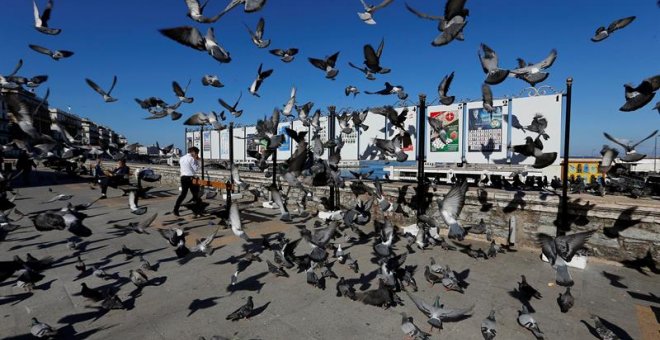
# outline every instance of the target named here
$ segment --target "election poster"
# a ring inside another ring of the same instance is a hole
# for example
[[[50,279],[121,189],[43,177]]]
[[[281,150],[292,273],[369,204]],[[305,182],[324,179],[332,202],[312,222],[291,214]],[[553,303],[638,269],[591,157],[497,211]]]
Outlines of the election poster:
[[[468,148],[468,152],[498,152],[502,151],[502,139],[503,135],[502,128],[502,106],[496,106],[491,114],[482,108],[473,108],[468,110],[468,135],[467,140]]]

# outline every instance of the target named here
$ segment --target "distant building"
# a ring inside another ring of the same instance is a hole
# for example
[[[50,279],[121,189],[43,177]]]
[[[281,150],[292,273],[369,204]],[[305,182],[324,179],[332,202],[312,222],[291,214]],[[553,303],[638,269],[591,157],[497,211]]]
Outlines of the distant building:
[[[86,145],[100,146],[99,132],[98,127],[95,123],[91,121],[84,117],[81,122],[83,135],[82,143]]]
[[[83,135],[82,119],[78,116],[69,112],[64,111],[60,109],[51,107],[49,109],[51,120],[56,122],[72,136],[75,140],[80,140]],[[63,136],[60,136],[58,132],[53,132],[53,137],[57,140],[63,140]]]

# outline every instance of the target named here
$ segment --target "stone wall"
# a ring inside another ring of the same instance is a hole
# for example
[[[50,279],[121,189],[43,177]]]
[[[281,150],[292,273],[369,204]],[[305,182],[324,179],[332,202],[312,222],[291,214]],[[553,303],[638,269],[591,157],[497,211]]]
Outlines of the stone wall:
[[[660,261],[660,201],[648,199],[635,199],[619,196],[598,197],[590,195],[570,195],[569,216],[572,223],[569,233],[597,229],[587,244],[595,256],[616,261],[644,256],[649,249],[656,261]],[[537,191],[529,191],[521,195],[514,192],[491,189],[487,189],[487,201],[493,207],[485,212],[477,195],[477,188],[473,187],[468,190],[465,205],[459,219],[464,224],[477,224],[482,217],[487,224],[492,226],[496,237],[503,239],[507,238],[509,218],[515,215],[517,224],[517,245],[535,247],[534,236],[539,232],[555,235],[556,231],[555,223],[560,209],[559,196],[555,195],[540,196]],[[406,202],[410,202],[415,192],[415,183],[399,183],[383,183],[384,192],[391,202],[396,202],[399,196],[404,197]],[[170,186],[179,186],[179,167],[156,166],[152,169],[162,175],[162,184]],[[409,225],[415,223],[415,209],[405,206],[403,211],[408,214],[388,213],[386,217],[399,226]],[[271,180],[259,173],[241,172],[241,179],[255,186],[271,184]],[[434,200],[427,213],[438,217],[437,198],[444,196],[450,187],[444,185],[430,190]],[[340,199],[343,207],[352,207],[357,200],[350,190],[347,183],[346,187],[340,190]],[[618,233],[618,237],[611,238],[605,235],[604,230],[611,236],[615,236],[615,222],[623,215],[619,223],[624,225],[631,220],[640,222]],[[209,170],[208,174],[212,180],[227,180],[229,172],[225,170]],[[329,197],[329,188],[324,187],[314,188],[314,197]],[[310,201],[307,208],[313,211],[317,209],[315,201]],[[374,204],[373,216],[382,216]],[[407,186],[406,195],[399,195],[399,190]],[[298,197],[298,193],[293,190],[289,197]],[[131,169],[137,169],[141,166],[133,165]],[[360,198],[367,200],[367,196]]]

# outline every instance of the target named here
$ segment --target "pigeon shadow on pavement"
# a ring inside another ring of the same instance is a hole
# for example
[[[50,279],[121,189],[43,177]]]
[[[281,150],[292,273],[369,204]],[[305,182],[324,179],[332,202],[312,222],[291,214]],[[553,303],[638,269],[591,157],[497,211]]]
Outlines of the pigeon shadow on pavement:
[[[227,287],[227,291],[233,293],[237,291],[247,291],[260,292],[265,283],[260,282],[259,279],[265,277],[269,272],[263,272],[246,278],[245,279]]]
[[[647,294],[643,294],[631,291],[627,291],[627,292],[632,298],[649,302],[651,303],[660,304],[660,297],[659,297],[652,293]]]
[[[257,308],[253,309],[253,310],[249,317],[251,318],[259,315],[265,311],[267,309],[271,302],[270,301],[265,304]]]
[[[211,297],[203,299],[194,299],[190,304],[188,307],[189,312],[186,317],[188,317],[195,313],[196,312],[201,309],[207,309],[217,305],[216,300],[217,300],[222,298],[226,296],[217,296],[215,297]]]
[[[5,296],[1,299],[0,300],[0,306],[2,305],[11,303],[12,307],[13,306],[29,298],[35,294],[31,292],[24,292],[26,293],[21,293],[13,295]]]

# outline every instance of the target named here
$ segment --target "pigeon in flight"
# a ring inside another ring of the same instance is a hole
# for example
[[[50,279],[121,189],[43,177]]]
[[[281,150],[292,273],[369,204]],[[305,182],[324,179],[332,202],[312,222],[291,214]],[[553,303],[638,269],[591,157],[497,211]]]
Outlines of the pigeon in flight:
[[[213,111],[208,114],[204,114],[203,112],[198,112],[193,115],[187,119],[184,123],[184,125],[195,126],[212,125],[214,129],[219,129],[220,125],[217,114]]]
[[[270,45],[271,41],[270,39],[263,39],[265,21],[263,17],[259,19],[256,29],[254,33],[246,23],[245,25],[250,35],[252,42],[259,48],[266,48]]]
[[[485,83],[483,84],[482,85],[482,94],[483,108],[486,112],[490,113],[494,113],[495,109],[493,105],[493,96],[492,91],[489,85]]]
[[[444,76],[442,80],[438,86],[438,93],[440,101],[443,105],[452,105],[455,99],[455,96],[447,96],[451,83],[454,77],[454,72],[452,72],[448,75]]]
[[[184,90],[176,81],[172,81],[172,88],[179,101],[183,102],[188,104],[193,102],[194,98],[190,97],[186,97],[186,94],[191,81],[190,79]]]
[[[536,234],[537,244],[541,246],[542,252],[546,257],[552,266],[557,268],[556,278],[557,284],[564,286],[572,286],[573,282],[567,267],[566,263],[570,262],[578,250],[582,248],[586,242],[595,232],[595,230],[588,231],[554,237],[543,233]]]
[[[407,99],[408,95],[408,94],[404,92],[404,87],[400,85],[394,86],[388,82],[385,82],[385,88],[381,90],[373,92],[367,91],[363,91],[367,94],[374,94],[385,95],[396,94],[399,99],[403,100]]]
[[[541,169],[553,164],[557,157],[557,153],[555,152],[543,153],[543,145],[540,139],[540,136],[535,139],[533,139],[529,136],[525,138],[525,144],[521,145],[517,145],[513,146],[513,151],[521,154],[528,157],[534,157],[535,159],[534,168]]]
[[[531,124],[526,127],[528,131],[535,132],[539,134],[539,136],[544,136],[542,137],[546,140],[547,140],[551,137],[544,131],[547,127],[548,123],[546,118],[541,114],[540,113],[536,113],[533,119]]]
[[[309,62],[314,66],[324,71],[327,79],[333,80],[339,74],[339,70],[335,68],[336,63],[338,56],[340,52],[337,52],[332,55],[328,56],[324,59],[308,58]]]
[[[112,97],[111,94],[116,84],[117,80],[117,75],[113,76],[113,80],[110,88],[108,92],[105,91],[94,82],[91,79],[87,78],[85,79],[87,83],[91,88],[102,96],[103,96],[103,100],[107,103],[113,102],[117,101],[117,99]]]
[[[222,106],[232,114],[233,116],[237,118],[241,116],[243,112],[243,110],[237,110],[237,107],[239,103],[242,96],[242,92],[241,92],[237,100],[233,106],[231,106],[228,104],[223,100],[219,98],[218,100],[221,106]]]
[[[258,11],[263,8],[267,0],[231,0],[229,4],[226,7],[220,14],[223,15],[231,10],[235,7],[241,4],[244,4],[244,11],[247,13],[252,13]]]
[[[376,24],[376,22],[373,18],[373,14],[374,12],[387,6],[393,2],[393,0],[383,0],[380,4],[376,5],[368,5],[364,0],[360,0],[364,8],[365,12],[359,12],[357,13],[359,17],[363,22],[367,24],[372,25]]]
[[[207,31],[206,36],[202,37],[201,33],[196,28],[189,26],[182,26],[180,27],[168,28],[159,30],[161,34],[179,43],[200,51],[207,51],[213,58],[221,63],[229,63],[231,60],[230,54],[222,47],[218,44],[215,37],[213,28],[209,27]]]
[[[377,51],[369,44],[364,45],[363,49],[364,59],[364,65],[366,66],[370,73],[386,74],[392,71],[388,68],[383,68],[380,64],[380,59],[384,46],[384,39],[382,39],[379,45]],[[369,79],[368,73],[367,78]]]
[[[547,78],[549,74],[543,71],[550,67],[551,67],[557,57],[557,52],[554,48],[547,57],[543,60],[535,64],[529,64],[525,65],[525,62],[521,59],[519,59],[519,67],[515,69],[509,71],[509,76],[519,78],[533,85],[534,85],[543,81]]]
[[[218,88],[224,87],[224,84],[220,81],[218,76],[216,75],[204,75],[201,80],[203,86],[210,86]]]
[[[607,28],[607,29],[603,26],[599,27],[596,31],[594,36],[590,40],[594,42],[599,42],[607,38],[614,32],[625,27],[635,20],[636,16],[631,16],[623,18],[613,21]]]
[[[366,79],[370,80],[374,80],[377,78],[373,75],[375,74],[369,70],[365,65],[365,67],[361,67],[357,66],[351,62],[348,62],[349,66],[358,70],[365,74]]]
[[[467,234],[467,232],[458,222],[458,218],[464,205],[466,193],[468,189],[468,182],[464,179],[459,179],[456,184],[452,187],[442,200],[438,199],[437,202],[440,213],[442,218],[449,228],[448,238],[462,241]]]
[[[645,138],[634,144],[630,141],[626,141],[616,138],[605,132],[604,136],[611,141],[623,147],[626,152],[625,156],[621,157],[620,156],[620,160],[626,162],[636,162],[641,160],[645,158],[646,154],[637,153],[635,149],[638,145],[649,139],[653,137],[657,134],[658,130],[656,130]]]
[[[646,79],[640,83],[637,87],[633,87],[632,84],[624,84],[626,103],[618,110],[626,112],[634,111],[648,104],[654,97],[656,92],[660,87],[660,74]]]
[[[61,29],[57,29],[48,27],[48,22],[50,18],[53,6],[53,0],[48,0],[46,7],[41,15],[38,7],[35,1],[33,0],[33,7],[34,13],[35,27],[39,32],[50,35],[58,35],[61,31]]]
[[[64,50],[51,50],[47,48],[37,45],[31,44],[27,45],[33,50],[39,53],[44,54],[49,56],[53,59],[57,61],[63,58],[67,58],[72,56],[75,52]]]
[[[444,320],[452,320],[459,319],[466,315],[471,313],[475,305],[466,308],[452,309],[447,308],[439,302],[439,296],[437,297],[432,305],[427,303],[419,298],[406,291],[406,293],[420,311],[428,317],[427,323],[431,325],[431,330],[434,328],[442,329],[442,324]]]
[[[290,48],[285,50],[279,49],[273,49],[268,52],[281,58],[279,59],[286,63],[293,61],[294,57],[299,51],[297,48]]]
[[[509,70],[499,68],[498,63],[498,57],[494,50],[482,43],[481,45],[481,49],[478,54],[483,70],[486,74],[486,78],[484,82],[490,85],[496,85],[504,81],[509,74]],[[482,56],[481,50],[484,52]]]
[[[360,92],[358,88],[352,85],[348,85],[345,89],[345,95],[348,96],[353,93],[353,97],[357,96]]]
[[[187,16],[193,20],[200,23],[214,23],[222,16],[222,12],[212,17],[207,17],[203,16],[202,11],[203,13],[205,6],[208,4],[208,0],[206,0],[204,4],[200,6],[199,1],[195,0],[185,0],[186,4],[188,8],[188,12]]]
[[[289,100],[287,102],[284,106],[282,110],[282,114],[287,117],[291,117],[293,120],[293,114],[292,112],[295,106],[296,102],[296,88],[292,87]]]
[[[432,41],[432,46],[442,46],[449,43],[455,39],[460,41],[464,40],[463,30],[467,23],[466,18],[469,14],[469,10],[464,8],[466,0],[448,0],[445,6],[444,16],[435,16],[424,13],[414,9],[406,3],[406,8],[412,13],[421,18],[431,20],[438,21],[438,30],[443,32]]]
[[[263,81],[273,73],[273,69],[262,71],[263,64],[260,64],[257,73],[257,78],[256,78],[248,89],[251,94],[257,97],[261,96],[257,93]],[[228,107],[227,109],[231,111]]]

